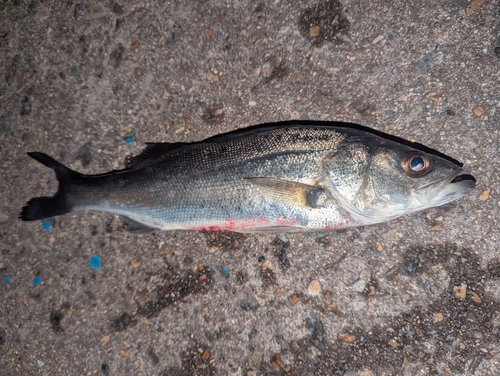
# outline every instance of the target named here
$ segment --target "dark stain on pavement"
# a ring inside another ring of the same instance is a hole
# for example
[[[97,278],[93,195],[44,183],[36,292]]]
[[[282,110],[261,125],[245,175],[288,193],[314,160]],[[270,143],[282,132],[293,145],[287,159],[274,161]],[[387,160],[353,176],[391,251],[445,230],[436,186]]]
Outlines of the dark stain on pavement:
[[[165,284],[156,286],[156,298],[146,302],[145,305],[137,309],[137,314],[145,317],[149,319],[158,315],[162,310],[176,302],[192,294],[206,293],[212,281],[213,272],[208,268],[194,272],[189,270],[179,274],[175,272],[175,268],[169,267],[166,275],[164,276]]]
[[[51,326],[54,332],[59,334],[64,332],[64,328],[62,326],[62,320],[64,316],[62,311],[52,311],[50,315],[50,320]]]
[[[243,247],[246,235],[240,233],[230,232],[204,232],[206,243],[209,248],[218,248],[230,252],[239,250]]]

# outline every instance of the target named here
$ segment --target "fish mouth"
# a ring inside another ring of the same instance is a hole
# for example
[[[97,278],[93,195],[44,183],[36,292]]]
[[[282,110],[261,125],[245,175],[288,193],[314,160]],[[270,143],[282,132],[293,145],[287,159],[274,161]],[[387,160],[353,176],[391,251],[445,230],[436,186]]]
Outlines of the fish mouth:
[[[468,174],[462,174],[457,176],[450,181],[450,183],[458,183],[464,181],[471,181],[475,186],[476,180],[472,175]]]
[[[433,197],[429,197],[424,193],[423,197],[418,200],[422,202],[427,199],[426,207],[440,206],[456,200],[469,193],[476,187],[476,180],[471,174],[459,174],[437,183],[439,188]],[[429,187],[436,184],[436,183],[420,188],[419,191]]]

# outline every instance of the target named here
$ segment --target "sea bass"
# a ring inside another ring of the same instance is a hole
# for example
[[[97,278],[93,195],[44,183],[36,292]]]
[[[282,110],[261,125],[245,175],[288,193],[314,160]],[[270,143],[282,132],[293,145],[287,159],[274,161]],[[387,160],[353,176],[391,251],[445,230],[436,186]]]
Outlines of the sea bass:
[[[136,233],[152,229],[254,232],[330,231],[385,222],[405,214],[445,204],[461,197],[475,188],[474,176],[462,173],[462,164],[451,158],[423,146],[352,124],[342,123],[286,123],[249,128],[189,144],[149,144],[141,154],[131,160],[125,169],[97,175],[85,175],[72,170],[43,153],[27,153],[33,158],[54,170],[60,185],[55,196],[32,198],[23,208],[19,218],[28,222],[84,210],[95,210],[113,213],[126,217],[129,223],[128,230]]]

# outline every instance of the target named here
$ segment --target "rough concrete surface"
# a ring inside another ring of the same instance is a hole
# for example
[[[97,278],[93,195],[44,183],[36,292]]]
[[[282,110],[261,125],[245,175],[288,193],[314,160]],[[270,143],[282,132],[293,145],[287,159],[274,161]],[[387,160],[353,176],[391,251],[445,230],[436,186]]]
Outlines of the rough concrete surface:
[[[246,1],[148,1],[3,0],[0,4],[0,375],[500,375],[500,365],[499,110],[500,59],[497,55],[500,8],[498,1],[432,0],[402,1],[322,0],[318,2],[282,0]],[[140,235],[125,234],[119,217],[91,211],[54,218],[46,230],[41,222],[23,223],[16,219],[22,206],[30,197],[54,194],[57,185],[52,171],[26,156],[27,151],[42,151],[83,173],[99,173],[123,167],[127,157],[139,153],[145,142],[190,142],[246,126],[292,119],[351,121],[421,143],[461,160],[478,181],[476,190],[459,201],[379,225],[335,233],[250,235],[174,231]],[[100,269],[92,269],[88,261],[96,254],[102,258]]]

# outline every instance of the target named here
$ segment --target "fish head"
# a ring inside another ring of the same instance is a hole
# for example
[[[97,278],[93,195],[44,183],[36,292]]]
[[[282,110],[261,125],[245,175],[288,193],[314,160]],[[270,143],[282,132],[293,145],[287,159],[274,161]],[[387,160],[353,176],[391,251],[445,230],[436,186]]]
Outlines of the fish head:
[[[464,174],[461,163],[438,152],[433,153],[428,149],[424,151],[412,146],[408,141],[404,144],[376,136],[357,136],[346,137],[335,152],[324,159],[322,167],[328,181],[328,185],[336,201],[361,219],[362,224],[376,223],[388,220],[404,214],[446,204],[465,195],[475,188],[475,180],[473,176]]]

